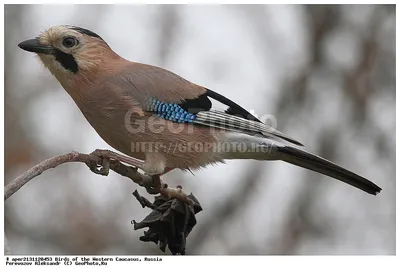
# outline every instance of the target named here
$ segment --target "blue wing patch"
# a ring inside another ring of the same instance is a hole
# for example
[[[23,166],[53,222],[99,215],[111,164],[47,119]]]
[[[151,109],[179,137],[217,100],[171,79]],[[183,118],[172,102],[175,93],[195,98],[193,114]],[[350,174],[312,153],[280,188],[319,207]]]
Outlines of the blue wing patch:
[[[151,98],[153,99],[150,99],[146,110],[152,112],[156,113],[159,118],[161,118],[175,122],[182,123],[191,123],[196,119],[196,115],[192,114],[185,110],[177,104],[175,103],[165,103],[155,98]]]

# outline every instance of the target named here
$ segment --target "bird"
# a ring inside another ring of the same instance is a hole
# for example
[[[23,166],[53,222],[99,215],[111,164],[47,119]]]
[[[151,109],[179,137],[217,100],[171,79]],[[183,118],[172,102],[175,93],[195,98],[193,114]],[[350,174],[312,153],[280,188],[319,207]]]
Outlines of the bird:
[[[23,41],[17,45],[25,51],[36,53],[44,65],[52,74],[70,96],[90,124],[103,140],[121,153],[121,161],[138,167],[150,175],[161,175],[174,169],[189,170],[196,170],[228,160],[243,159],[266,161],[283,161],[325,175],[353,186],[369,194],[375,195],[382,191],[380,187],[371,181],[328,160],[304,150],[303,144],[297,140],[260,121],[256,116],[225,96],[200,85],[193,83],[174,73],[161,67],[130,61],[117,54],[102,37],[88,29],[69,25],[52,26],[41,33],[35,38]]]

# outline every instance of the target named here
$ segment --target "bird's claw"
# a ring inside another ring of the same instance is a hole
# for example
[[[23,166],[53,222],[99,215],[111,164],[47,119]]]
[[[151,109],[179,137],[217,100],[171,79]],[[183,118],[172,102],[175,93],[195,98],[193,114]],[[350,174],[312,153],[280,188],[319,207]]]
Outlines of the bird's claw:
[[[101,164],[97,164],[96,162],[91,161],[87,163],[86,164],[93,173],[105,176],[108,176],[110,168],[110,158],[104,154],[105,153],[101,150],[97,149],[95,151],[90,154],[98,157],[101,158]]]

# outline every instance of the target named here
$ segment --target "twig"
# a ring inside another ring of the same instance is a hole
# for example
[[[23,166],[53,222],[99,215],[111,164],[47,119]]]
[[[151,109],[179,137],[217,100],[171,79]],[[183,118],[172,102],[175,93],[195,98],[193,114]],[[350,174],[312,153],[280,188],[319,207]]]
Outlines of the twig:
[[[62,164],[72,162],[78,162],[85,163],[90,169],[94,173],[107,176],[109,173],[109,169],[121,175],[129,178],[134,182],[143,187],[151,194],[159,194],[166,199],[175,198],[190,204],[194,202],[182,191],[182,187],[178,186],[178,188],[169,188],[168,185],[162,182],[159,175],[155,176],[151,176],[138,172],[138,168],[125,165],[121,163],[118,159],[134,162],[136,159],[127,157],[108,150],[96,150],[90,154],[84,154],[74,151],[66,154],[53,157],[43,161],[25,172],[4,187],[4,200],[6,200],[19,190],[22,187],[31,180],[50,168],[54,168]],[[11,254],[6,235],[4,233],[4,243],[5,255]],[[140,202],[142,205],[147,203]],[[100,170],[96,168],[101,167]]]
[[[183,191],[181,187],[175,188],[169,188],[168,185],[162,182],[159,176],[151,176],[138,172],[138,168],[127,166],[115,159],[123,156],[114,152],[106,150],[97,150],[91,154],[85,154],[74,151],[66,154],[53,157],[41,162],[25,172],[4,187],[4,200],[6,200],[32,179],[49,169],[54,168],[62,164],[72,162],[81,162],[89,165],[101,165],[106,170],[94,172],[99,174],[108,175],[108,169],[110,169],[121,175],[129,178],[134,182],[143,187],[151,194],[159,194],[168,199],[175,198],[191,204],[192,202]],[[94,154],[101,154],[102,158],[98,156]]]
[[[156,206],[144,197],[139,194],[137,190],[136,190],[132,193],[141,205],[143,209],[144,208],[147,207],[153,210],[157,207]]]
[[[182,187],[178,186],[177,188],[170,188],[167,184],[162,182],[159,176],[150,176],[146,174],[142,174],[138,172],[138,168],[127,166],[119,162],[114,160],[109,165],[112,170],[117,173],[121,175],[129,178],[140,186],[145,187],[148,193],[153,194],[159,194],[167,199],[173,198],[178,199],[185,202],[189,204],[193,204],[193,201],[182,191]]]
[[[37,176],[41,174],[45,171],[51,168],[54,168],[64,163],[71,162],[83,162],[94,161],[98,163],[101,163],[101,158],[89,155],[76,152],[71,152],[66,154],[50,158],[36,165],[19,176],[11,182],[5,186],[4,191],[4,200],[6,200],[16,192],[23,186],[32,179]]]

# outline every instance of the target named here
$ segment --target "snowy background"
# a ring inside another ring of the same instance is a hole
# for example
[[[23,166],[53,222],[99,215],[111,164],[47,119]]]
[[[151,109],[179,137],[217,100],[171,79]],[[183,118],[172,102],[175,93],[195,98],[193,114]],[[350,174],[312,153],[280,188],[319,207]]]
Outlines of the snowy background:
[[[272,114],[277,119],[277,128],[305,144],[306,148],[370,179],[383,188],[382,193],[374,197],[335,180],[280,162],[232,161],[189,174],[175,171],[165,175],[164,180],[172,186],[182,184],[186,192],[192,192],[200,201],[204,209],[198,216],[198,223],[188,238],[187,254],[395,254],[395,6],[361,5],[330,6],[326,5],[222,6],[114,6],[6,5],[5,10],[5,184],[21,173],[46,158],[74,150],[87,153],[97,148],[110,148],[94,131],[68,95],[34,55],[17,48],[19,42],[34,37],[51,26],[65,24],[80,26],[98,33],[115,51],[126,59],[165,67],[189,80],[223,94],[259,115]],[[145,190],[112,172],[108,178],[95,175],[83,164],[69,164],[46,172],[21,189],[5,203],[5,231],[14,254],[161,254],[156,245],[137,240],[144,230],[134,231],[131,219],[141,220],[149,211],[141,208],[132,195],[135,188],[145,195]]]

